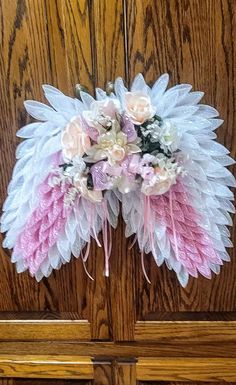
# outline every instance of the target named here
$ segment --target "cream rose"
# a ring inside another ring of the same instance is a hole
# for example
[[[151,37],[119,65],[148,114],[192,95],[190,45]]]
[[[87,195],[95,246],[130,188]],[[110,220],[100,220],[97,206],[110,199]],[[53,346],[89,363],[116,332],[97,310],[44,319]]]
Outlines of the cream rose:
[[[117,131],[117,126],[113,125],[112,129],[100,135],[98,138],[97,144],[93,145],[88,151],[88,154],[93,162],[93,160],[98,161],[107,158],[110,165],[114,165],[118,162],[122,161],[127,155],[134,153],[141,152],[140,148],[134,143],[128,143],[127,135],[121,131]]]
[[[154,116],[155,112],[155,108],[152,106],[150,97],[144,93],[139,91],[134,91],[136,92],[127,92],[125,95],[125,108],[126,114],[134,124],[140,125],[146,121],[146,120],[150,119]]]
[[[169,190],[172,185],[176,183],[176,175],[165,170],[160,170],[158,167],[157,169],[154,176],[150,179],[146,180],[144,180],[141,187],[141,191],[146,195],[148,196],[153,195],[161,195],[165,193]]]
[[[90,147],[91,145],[89,136],[83,131],[81,122],[80,117],[73,117],[67,125],[62,135],[61,141],[62,145],[62,150],[64,158],[68,160],[72,160],[73,158],[77,156],[81,156],[82,157]]]
[[[112,161],[118,162],[122,161],[125,158],[126,154],[125,149],[119,145],[115,143],[109,152],[110,157],[114,160]]]

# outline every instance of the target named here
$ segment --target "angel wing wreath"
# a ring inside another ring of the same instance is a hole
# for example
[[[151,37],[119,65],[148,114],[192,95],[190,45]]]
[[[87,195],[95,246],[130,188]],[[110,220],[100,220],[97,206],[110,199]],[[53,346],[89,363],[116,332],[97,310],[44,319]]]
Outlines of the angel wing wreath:
[[[50,275],[53,270],[70,261],[72,253],[76,258],[80,256],[85,264],[88,257],[91,238],[95,239],[99,248],[103,242],[105,261],[105,275],[109,276],[109,260],[111,253],[111,227],[116,228],[120,206],[126,226],[126,237],[133,235],[138,244],[143,262],[144,255],[151,252],[158,267],[164,263],[175,272],[181,285],[186,286],[189,276],[197,277],[199,273],[210,279],[212,272],[218,274],[223,261],[230,261],[226,248],[232,246],[228,225],[233,225],[230,213],[234,213],[233,194],[229,187],[235,187],[235,178],[226,167],[234,163],[225,147],[214,141],[216,137],[215,131],[222,123],[215,108],[198,103],[203,96],[203,92],[191,92],[191,85],[181,84],[166,90],[169,78],[167,74],[162,75],[150,89],[142,75],[138,73],[133,82],[130,91],[125,87],[122,78],[117,78],[114,84],[114,92],[108,94],[100,88],[96,88],[96,100],[86,92],[80,91],[80,100],[69,97],[50,85],[43,86],[44,93],[51,107],[36,101],[25,101],[25,108],[30,115],[39,121],[29,124],[18,131],[17,136],[26,139],[20,143],[16,151],[17,162],[8,189],[8,196],[4,204],[0,230],[7,233],[2,246],[13,250],[11,259],[19,273],[28,270],[38,281]]]

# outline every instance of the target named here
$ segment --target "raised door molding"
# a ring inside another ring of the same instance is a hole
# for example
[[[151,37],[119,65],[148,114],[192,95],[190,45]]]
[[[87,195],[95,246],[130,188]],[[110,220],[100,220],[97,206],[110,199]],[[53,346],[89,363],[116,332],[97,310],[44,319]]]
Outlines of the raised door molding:
[[[39,355],[24,355],[26,356],[14,355],[7,356],[2,354],[0,357],[0,377],[21,378],[53,378],[57,379],[61,378],[66,379],[94,379],[92,359],[90,357],[72,356],[63,356],[59,355],[55,356]]]
[[[138,321],[135,325],[135,341],[160,341],[168,343],[169,342],[198,342],[219,342],[217,343],[226,342],[236,342],[236,320],[234,321]]]
[[[148,381],[207,381],[214,382],[225,381],[229,382],[236,381],[236,358],[193,358],[184,357],[180,358],[139,358],[136,369],[137,380]]]

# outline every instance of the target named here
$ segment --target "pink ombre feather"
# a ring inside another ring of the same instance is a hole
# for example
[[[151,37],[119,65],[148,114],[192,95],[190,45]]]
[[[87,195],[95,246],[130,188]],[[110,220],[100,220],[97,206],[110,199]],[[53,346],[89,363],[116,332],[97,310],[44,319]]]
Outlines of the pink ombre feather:
[[[28,220],[23,231],[19,236],[13,253],[22,255],[24,261],[25,267],[29,269],[31,275],[35,275],[41,264],[47,257],[49,249],[55,244],[59,236],[65,225],[68,216],[71,209],[69,207],[65,208],[64,205],[64,197],[70,186],[69,184],[51,187],[48,182],[52,176],[52,174],[47,177],[47,179],[39,186],[39,204]]]
[[[156,224],[160,223],[167,227],[167,235],[169,239],[176,258],[185,268],[191,276],[197,277],[199,271],[204,277],[211,278],[211,271],[209,265],[210,263],[222,265],[222,261],[214,249],[212,241],[205,230],[200,225],[201,217],[192,206],[190,197],[180,182],[177,182],[168,192],[162,195],[151,197],[151,210],[155,211],[156,220]]]

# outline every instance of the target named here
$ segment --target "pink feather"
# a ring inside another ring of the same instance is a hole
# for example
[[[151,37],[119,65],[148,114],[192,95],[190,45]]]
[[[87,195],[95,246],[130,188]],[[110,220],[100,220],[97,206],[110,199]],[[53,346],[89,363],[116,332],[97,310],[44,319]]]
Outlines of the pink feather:
[[[157,196],[152,196],[150,200],[151,208],[155,213],[157,226],[159,222],[167,227],[167,234],[176,257],[186,269],[191,276],[197,277],[199,271],[204,277],[211,278],[211,271],[209,265],[210,263],[222,265],[222,261],[214,249],[212,241],[205,230],[200,225],[201,221],[201,217],[192,206],[190,196],[179,181],[177,184],[173,185],[167,193]]]
[[[64,204],[64,197],[70,186],[70,184],[51,187],[48,182],[52,175],[51,173],[47,178],[39,187],[39,197],[40,195],[39,205],[27,221],[23,231],[19,236],[14,249],[14,254],[21,254],[24,261],[25,267],[29,269],[31,276],[35,274],[44,260],[47,258],[48,251],[56,242],[65,225],[65,223],[70,211],[69,207],[65,209]]]

